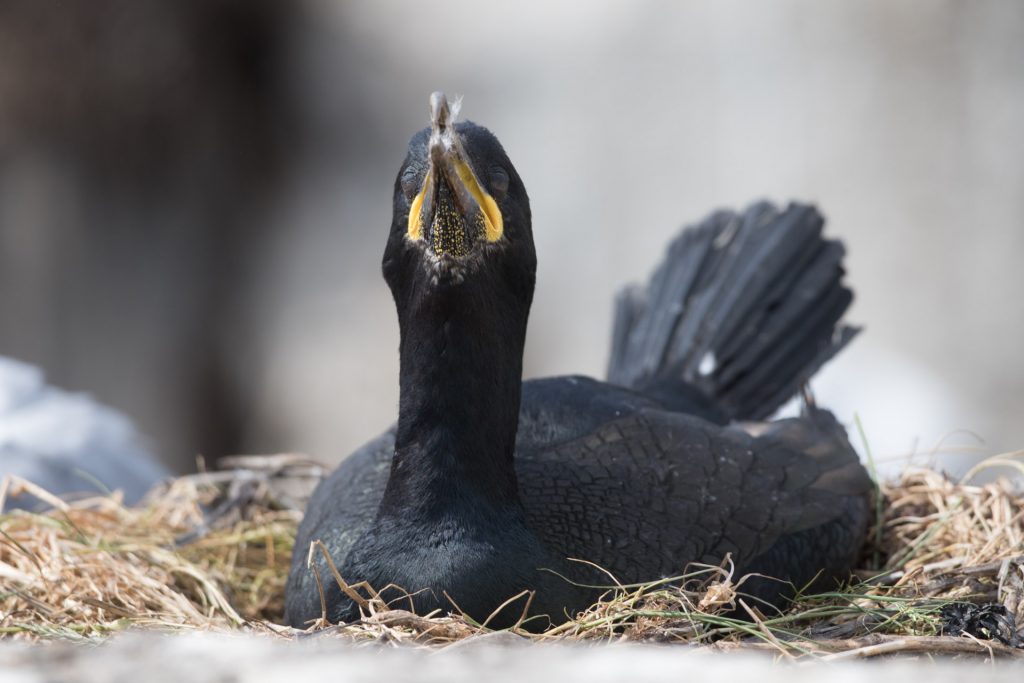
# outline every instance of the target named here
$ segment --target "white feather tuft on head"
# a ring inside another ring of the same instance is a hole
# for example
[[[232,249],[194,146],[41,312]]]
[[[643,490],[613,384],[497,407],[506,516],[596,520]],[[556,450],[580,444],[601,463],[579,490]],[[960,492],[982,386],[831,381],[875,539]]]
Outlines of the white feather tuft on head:
[[[448,124],[450,126],[454,125],[458,119],[461,109],[463,101],[463,95],[456,95],[453,101],[449,103],[449,111],[450,109]]]

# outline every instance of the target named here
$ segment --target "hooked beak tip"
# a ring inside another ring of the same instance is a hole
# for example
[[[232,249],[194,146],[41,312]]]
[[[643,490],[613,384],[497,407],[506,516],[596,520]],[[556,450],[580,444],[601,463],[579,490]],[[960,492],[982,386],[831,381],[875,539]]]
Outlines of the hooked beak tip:
[[[441,165],[446,154],[454,147],[453,135],[454,131],[451,126],[452,114],[447,98],[443,92],[437,91],[430,95],[431,132],[429,142],[429,152],[431,160],[435,165]]]
[[[443,133],[448,125],[450,117],[450,108],[444,92],[436,91],[430,95],[430,108],[432,132],[437,133]]]

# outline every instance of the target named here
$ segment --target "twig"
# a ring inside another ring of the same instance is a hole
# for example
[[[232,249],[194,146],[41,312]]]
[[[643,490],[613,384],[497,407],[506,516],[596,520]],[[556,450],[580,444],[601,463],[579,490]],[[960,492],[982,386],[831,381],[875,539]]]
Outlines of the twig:
[[[999,656],[1014,658],[1024,658],[1024,650],[1015,649],[992,641],[982,641],[972,638],[952,636],[892,636],[878,634],[862,638],[844,641],[824,641],[814,644],[820,647],[832,646],[844,650],[821,657],[825,661],[865,658],[900,653],[959,654],[986,654],[992,657]]]

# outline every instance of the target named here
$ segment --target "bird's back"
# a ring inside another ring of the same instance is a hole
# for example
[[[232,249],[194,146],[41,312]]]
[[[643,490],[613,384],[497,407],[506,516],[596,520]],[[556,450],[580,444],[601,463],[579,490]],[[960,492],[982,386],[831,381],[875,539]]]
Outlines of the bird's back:
[[[516,462],[521,494],[531,527],[561,556],[590,561],[626,584],[683,574],[689,562],[717,564],[728,554],[740,572],[770,570],[773,577],[803,586],[821,572],[821,579],[844,578],[856,558],[868,519],[867,497],[873,486],[841,429],[829,412],[808,406],[803,416],[765,425],[757,437],[738,427],[723,427],[700,417],[665,409],[613,385],[571,376],[525,383]],[[572,434],[552,434],[546,424],[552,414],[563,424],[573,423],[573,412],[583,428]],[[597,421],[589,408],[599,396],[612,410]],[[779,588],[766,587],[765,598],[775,597]]]

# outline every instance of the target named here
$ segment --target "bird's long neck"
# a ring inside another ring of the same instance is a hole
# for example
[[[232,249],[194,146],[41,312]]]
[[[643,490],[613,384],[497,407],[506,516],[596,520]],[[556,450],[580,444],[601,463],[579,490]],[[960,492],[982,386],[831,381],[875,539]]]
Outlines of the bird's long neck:
[[[529,304],[495,295],[468,283],[451,287],[441,295],[399,308],[401,334],[400,357],[400,403],[395,455],[381,510],[398,507],[404,510],[415,509],[428,516],[442,514],[453,506],[468,505],[520,506],[513,461],[521,388],[522,358]]]

